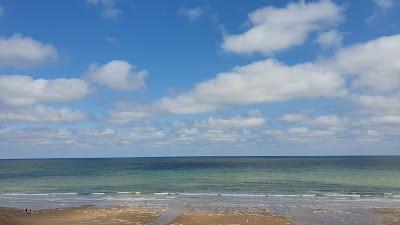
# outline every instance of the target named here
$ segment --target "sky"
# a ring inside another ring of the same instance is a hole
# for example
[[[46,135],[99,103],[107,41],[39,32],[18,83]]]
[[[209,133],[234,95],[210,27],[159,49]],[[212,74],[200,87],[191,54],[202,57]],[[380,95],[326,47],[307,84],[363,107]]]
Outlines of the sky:
[[[237,155],[400,155],[400,3],[393,0],[368,0],[364,1],[334,0],[292,1],[276,0],[242,1],[238,0],[158,1],[98,0],[44,1],[0,0],[0,158],[95,157],[176,156]]]

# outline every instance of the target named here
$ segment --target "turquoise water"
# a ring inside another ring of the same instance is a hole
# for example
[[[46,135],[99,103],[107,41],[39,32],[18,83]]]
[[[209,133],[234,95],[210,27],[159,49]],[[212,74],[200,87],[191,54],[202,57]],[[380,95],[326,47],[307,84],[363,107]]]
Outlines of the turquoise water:
[[[113,159],[52,159],[18,160],[0,160],[0,194],[4,196],[38,194],[56,194],[64,193],[82,195],[97,193],[112,194],[126,192],[149,194],[153,193],[212,194],[287,195],[330,196],[366,196],[399,197],[400,189],[400,157],[186,157],[184,158],[135,158]]]

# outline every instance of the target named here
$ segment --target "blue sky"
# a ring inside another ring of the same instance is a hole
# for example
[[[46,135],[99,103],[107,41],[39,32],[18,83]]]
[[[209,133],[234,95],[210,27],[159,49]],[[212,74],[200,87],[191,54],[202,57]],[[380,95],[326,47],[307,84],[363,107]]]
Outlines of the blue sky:
[[[0,149],[0,158],[41,157],[108,157],[131,156],[218,155],[329,155],[400,154],[400,18],[398,2],[389,0],[347,1],[322,0],[316,1],[148,1],[106,0],[42,1],[40,5],[32,1],[2,0],[0,4]]]

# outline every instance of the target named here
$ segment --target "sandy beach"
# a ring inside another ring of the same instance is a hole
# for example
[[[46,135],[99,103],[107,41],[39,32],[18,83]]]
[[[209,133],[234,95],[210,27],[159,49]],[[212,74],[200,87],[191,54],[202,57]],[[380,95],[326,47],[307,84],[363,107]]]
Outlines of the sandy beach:
[[[52,209],[36,211],[32,212],[32,214],[27,214],[24,210],[20,210],[7,208],[0,208],[0,225],[65,225],[86,224],[109,225],[133,224],[137,225],[144,224],[149,224],[160,216],[162,211],[158,208],[144,207],[116,207],[100,208],[89,206],[84,207],[60,209]]]
[[[291,225],[295,223],[289,219],[281,216],[266,212],[260,213],[245,213],[235,212],[237,213],[229,212],[188,212],[176,218],[170,223],[167,225],[196,225],[215,224],[226,225],[230,224],[241,225],[249,224],[256,225]]]
[[[32,214],[28,214],[23,210],[8,208],[0,208],[0,225],[65,225],[86,224],[109,225],[115,225],[132,224],[136,225],[145,224],[152,224],[161,214],[163,210],[158,208],[146,207],[118,207],[100,208],[89,206],[85,207],[60,209],[52,209],[36,211],[32,212]],[[238,212],[210,212],[190,211],[178,216],[171,221],[168,225],[208,225],[212,224],[227,225],[231,224],[242,225],[250,224],[257,225],[291,225],[295,223],[287,218],[267,212],[254,213]]]
[[[378,208],[374,209],[371,209],[371,212],[379,215],[383,217],[383,223],[386,225],[400,225],[400,208],[394,208],[396,209],[390,208]]]

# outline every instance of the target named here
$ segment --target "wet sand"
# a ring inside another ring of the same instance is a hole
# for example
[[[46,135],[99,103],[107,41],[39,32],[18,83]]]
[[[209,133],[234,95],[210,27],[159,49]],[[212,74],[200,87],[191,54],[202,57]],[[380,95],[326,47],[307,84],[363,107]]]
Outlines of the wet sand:
[[[383,217],[383,223],[386,225],[400,225],[400,208],[394,208],[396,209],[390,208],[374,208],[376,209],[371,209],[371,212],[379,215]]]
[[[120,207],[100,208],[88,206],[86,207],[60,209],[52,209],[36,211],[29,215],[24,210],[20,210],[7,208],[0,208],[0,225],[74,225],[78,224],[103,225],[116,225],[135,224],[133,225],[150,224],[158,219],[163,212],[161,208],[141,207]],[[186,212],[172,219],[172,222],[166,224],[171,225],[208,225],[212,224],[217,225],[242,225],[250,224],[255,225],[290,225],[294,224],[292,220],[267,212],[256,213],[242,212],[194,212]]]
[[[182,209],[174,211],[174,208],[150,205],[140,205],[136,206],[115,206],[105,207],[85,206],[73,208],[55,209],[50,209],[34,211],[29,215],[23,210],[11,208],[0,208],[0,225],[75,225],[79,224],[98,225],[124,225],[128,224],[141,225],[215,225],[293,225],[297,222],[301,224],[328,224],[332,225],[339,224],[361,224],[359,225],[371,224],[400,225],[400,208],[373,208],[368,211],[370,215],[376,216],[378,220],[374,222],[366,223],[360,217],[365,217],[352,212],[356,217],[345,220],[346,215],[350,213],[350,211],[339,212],[328,208],[312,208],[312,214],[307,213],[307,211],[299,211],[304,216],[314,220],[307,222],[303,220],[298,220],[299,217],[290,218],[274,213],[269,212],[267,209],[254,211],[243,211],[238,209],[210,210],[191,208]],[[315,220],[314,214],[322,214],[320,220]],[[338,216],[335,220],[331,220],[334,216]]]
[[[238,212],[234,213],[226,212],[189,212],[176,218],[170,223],[168,225],[227,225],[244,225],[248,224],[255,225],[294,225],[295,223],[291,220],[287,218],[281,216],[266,212],[260,213],[242,213]]]
[[[0,208],[0,225],[74,225],[78,224],[101,225],[114,225],[135,224],[133,225],[149,224],[158,218],[162,212],[162,210],[157,208],[137,207],[121,207],[99,208],[87,206],[87,207],[60,209],[53,209],[36,211],[29,215],[23,210],[4,208]]]

